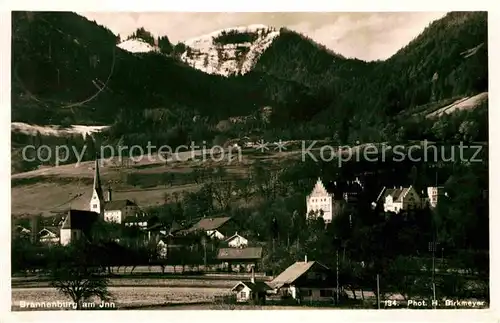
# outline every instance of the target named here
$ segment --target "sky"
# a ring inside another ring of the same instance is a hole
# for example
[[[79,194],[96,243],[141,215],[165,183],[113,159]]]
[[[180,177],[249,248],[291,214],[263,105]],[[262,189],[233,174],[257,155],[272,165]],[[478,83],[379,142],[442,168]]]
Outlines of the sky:
[[[239,12],[235,13],[157,12],[77,12],[80,14],[108,28],[123,39],[134,32],[138,27],[143,27],[157,37],[167,35],[171,42],[175,43],[206,34],[220,29],[253,24],[262,24],[275,27],[286,27],[306,35],[317,42],[346,57],[362,59],[367,61],[387,59],[421,33],[431,22],[444,16],[446,12],[356,12],[284,13],[271,13]]]

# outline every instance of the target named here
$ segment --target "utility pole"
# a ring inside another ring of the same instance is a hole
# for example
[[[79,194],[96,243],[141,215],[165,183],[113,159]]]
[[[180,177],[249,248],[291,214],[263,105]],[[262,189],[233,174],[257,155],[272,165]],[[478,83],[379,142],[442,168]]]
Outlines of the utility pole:
[[[377,274],[377,297],[378,309],[380,309],[380,301],[381,303],[380,296],[380,291],[379,278],[379,274]]]
[[[340,304],[339,303],[339,250],[337,247],[336,260],[336,305]]]
[[[433,244],[432,259],[432,268],[433,266],[432,273],[432,280],[433,298],[433,308],[436,309],[436,300],[435,281],[435,255],[436,243],[434,238]]]

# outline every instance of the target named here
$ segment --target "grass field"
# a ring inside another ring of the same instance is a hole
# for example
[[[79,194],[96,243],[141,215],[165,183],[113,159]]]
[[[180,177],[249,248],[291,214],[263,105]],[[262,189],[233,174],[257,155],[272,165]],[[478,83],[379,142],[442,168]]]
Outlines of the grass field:
[[[119,310],[120,307],[135,306],[160,305],[208,302],[212,302],[215,296],[224,295],[229,293],[229,288],[219,288],[171,287],[151,287],[145,286],[139,287],[110,287],[109,290],[112,295],[112,301]],[[13,310],[23,310],[20,306],[22,302],[67,302],[71,299],[59,293],[56,289],[48,288],[21,288],[12,290],[12,297],[11,306]]]
[[[109,284],[112,287],[182,287],[203,288],[222,288],[229,289],[235,285],[240,280],[245,278],[223,279],[212,279],[208,278],[194,279],[186,279],[182,278],[178,279],[152,278],[131,278],[128,277],[124,278],[111,278]],[[12,281],[12,287],[15,289],[38,288],[45,288],[50,286],[48,280],[21,280],[17,279]]]
[[[134,200],[142,207],[154,206],[163,204],[165,200],[165,194],[188,192],[198,190],[200,185],[191,180],[183,179],[187,173],[192,172],[194,167],[201,166],[208,169],[214,169],[218,166],[223,166],[229,178],[244,176],[247,172],[250,164],[259,159],[278,161],[290,154],[278,154],[272,151],[255,157],[252,153],[245,153],[240,160],[228,164],[227,159],[219,162],[183,160],[165,163],[158,160],[145,158],[137,163],[132,163],[127,167],[116,167],[108,162],[103,162],[104,165],[100,166],[101,180],[104,187],[113,187],[113,199],[127,199]],[[92,191],[93,162],[83,162],[79,164],[62,165],[55,167],[49,167],[24,173],[12,174],[11,179],[11,212],[15,217],[30,214],[40,214],[46,216],[69,209],[88,209]],[[155,174],[159,175],[168,173],[178,175],[179,181],[174,181],[173,185],[159,185],[152,181],[152,185],[142,184],[141,183],[155,178]],[[127,183],[127,174],[137,174],[141,185],[134,186]]]

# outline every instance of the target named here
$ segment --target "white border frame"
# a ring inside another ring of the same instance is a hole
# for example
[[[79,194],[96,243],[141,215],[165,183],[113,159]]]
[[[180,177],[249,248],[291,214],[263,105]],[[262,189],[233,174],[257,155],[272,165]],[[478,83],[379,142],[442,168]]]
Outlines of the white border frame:
[[[495,167],[490,167],[500,163],[500,157],[498,153],[499,127],[495,127],[499,120],[498,106],[500,89],[498,80],[499,64],[493,57],[500,57],[499,44],[499,26],[500,16],[493,6],[494,1],[421,0],[410,3],[401,1],[381,0],[376,1],[352,0],[342,3],[314,0],[295,2],[260,0],[253,0],[248,2],[216,0],[208,1],[199,0],[177,1],[170,3],[163,1],[146,1],[136,2],[103,0],[69,1],[12,0],[1,4],[0,37],[2,51],[0,66],[1,110],[0,108],[3,135],[0,140],[3,153],[0,157],[2,186],[1,203],[5,210],[0,217],[0,238],[10,241],[10,65],[10,10],[55,11],[198,11],[214,12],[249,11],[259,12],[270,11],[278,12],[309,11],[468,11],[488,11],[489,35],[489,107],[490,207],[490,215],[499,214],[499,198],[496,183],[500,183],[500,174],[494,173]],[[495,246],[498,237],[492,229],[500,227],[496,216],[490,216],[490,309],[486,310],[308,310],[293,311],[289,310],[271,311],[148,311],[121,311],[77,312],[68,311],[58,312],[10,312],[11,305],[10,278],[10,248],[2,248],[1,287],[0,301],[2,313],[0,318],[3,322],[62,321],[83,322],[117,320],[124,322],[136,322],[142,315],[147,314],[148,320],[173,322],[218,321],[236,320],[240,322],[262,322],[274,320],[297,322],[323,320],[371,322],[440,322],[445,321],[456,322],[497,322],[500,318],[498,310],[498,257]]]

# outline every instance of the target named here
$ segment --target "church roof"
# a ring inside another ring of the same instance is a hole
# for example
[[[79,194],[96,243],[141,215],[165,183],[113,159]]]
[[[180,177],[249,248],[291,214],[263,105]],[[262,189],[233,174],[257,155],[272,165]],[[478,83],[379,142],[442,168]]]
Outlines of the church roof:
[[[83,210],[70,210],[63,223],[61,229],[74,229],[81,230],[85,232],[88,232],[94,223],[98,218],[99,214],[94,212]]]

